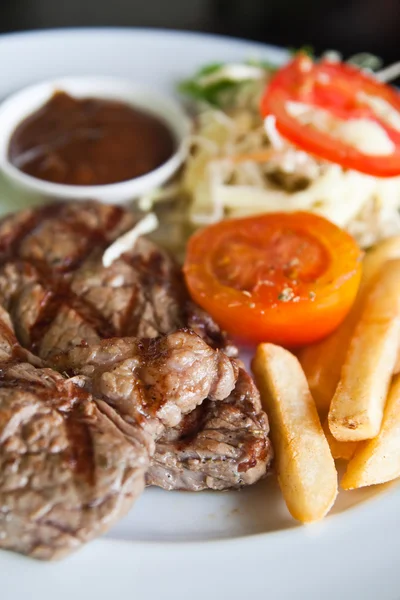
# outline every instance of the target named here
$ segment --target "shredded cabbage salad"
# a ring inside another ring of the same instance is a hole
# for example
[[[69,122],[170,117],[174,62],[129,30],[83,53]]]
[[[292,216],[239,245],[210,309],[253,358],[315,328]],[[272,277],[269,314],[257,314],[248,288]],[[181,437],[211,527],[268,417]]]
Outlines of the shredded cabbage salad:
[[[277,67],[266,63],[250,61],[243,64],[214,64],[201,69],[193,78],[182,83],[179,89],[195,102],[193,133],[190,142],[190,154],[182,174],[182,187],[190,199],[189,218],[191,223],[196,226],[212,223],[226,217],[239,217],[267,212],[305,210],[320,214],[350,232],[364,248],[383,238],[400,233],[400,177],[378,178],[343,168],[339,165],[318,159],[296,148],[280,136],[275,127],[274,118],[270,116],[263,120],[259,111],[261,94]],[[338,135],[350,140],[364,151],[381,149],[382,154],[388,151],[387,142],[379,131],[362,123],[346,123],[338,128]],[[378,79],[386,81],[400,74],[399,62],[381,71],[381,60],[364,52],[349,60],[360,68],[374,71]],[[342,59],[337,53],[331,52],[324,56],[333,61]],[[302,118],[310,118],[301,107],[294,107]],[[321,120],[325,117],[314,113],[313,118]]]

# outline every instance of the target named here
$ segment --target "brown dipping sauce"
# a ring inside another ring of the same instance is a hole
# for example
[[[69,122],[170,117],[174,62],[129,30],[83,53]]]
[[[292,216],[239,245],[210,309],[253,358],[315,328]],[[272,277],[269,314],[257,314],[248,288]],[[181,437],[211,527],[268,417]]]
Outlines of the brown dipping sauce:
[[[173,135],[169,128],[158,118],[122,102],[92,98],[76,99],[63,92],[56,92],[44,106],[21,122],[12,135],[9,146],[8,155],[10,162],[21,171],[36,178],[56,183],[75,185],[101,185],[125,181],[149,173],[170,158],[175,151],[176,143]]]

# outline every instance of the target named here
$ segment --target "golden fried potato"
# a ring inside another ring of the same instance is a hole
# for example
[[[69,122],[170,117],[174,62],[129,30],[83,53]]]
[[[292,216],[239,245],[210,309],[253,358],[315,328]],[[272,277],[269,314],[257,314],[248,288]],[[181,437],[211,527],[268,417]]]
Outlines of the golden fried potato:
[[[400,351],[397,357],[397,360],[394,369],[394,375],[399,374],[400,372]]]
[[[341,487],[347,490],[387,482],[400,477],[400,375],[394,378],[391,386],[385,411],[381,431],[377,437],[369,441],[360,444],[354,456],[348,464],[346,472],[341,482]]]
[[[330,448],[331,453],[334,459],[339,459],[349,461],[353,456],[359,443],[357,442],[341,442],[335,439],[330,431],[329,426],[328,420],[326,419],[323,425],[323,429]]]
[[[321,426],[316,408],[308,387],[306,378],[296,357],[286,350],[272,344],[260,344],[257,349],[252,365],[256,381],[260,391],[263,405],[268,413],[271,425],[271,435],[276,455],[277,475],[283,495],[289,510],[293,517],[304,523],[318,520],[324,517],[332,506],[337,494],[337,475],[333,458]]]
[[[372,283],[386,262],[393,259],[400,259],[400,236],[395,236],[380,243],[365,256],[363,263],[363,275],[359,293],[351,311],[342,324],[334,333],[320,342],[302,349],[299,354],[299,358],[308,380],[311,392],[316,403],[320,416],[325,417],[329,410],[330,404],[339,381],[342,366],[346,356],[350,340],[361,314],[366,297]],[[398,368],[400,372],[400,355]]]
[[[383,411],[392,375],[396,364],[400,341],[400,259],[387,263],[382,271],[377,277],[367,297],[360,320],[354,332],[342,371],[340,380],[329,411],[329,427],[334,437],[340,441],[360,441],[372,438],[378,435],[382,423]]]
[[[299,360],[304,371],[319,414],[322,420],[326,417],[340,377],[340,372],[346,356],[350,337],[356,323],[356,315],[350,314],[337,331],[322,341],[304,348],[298,353]]]

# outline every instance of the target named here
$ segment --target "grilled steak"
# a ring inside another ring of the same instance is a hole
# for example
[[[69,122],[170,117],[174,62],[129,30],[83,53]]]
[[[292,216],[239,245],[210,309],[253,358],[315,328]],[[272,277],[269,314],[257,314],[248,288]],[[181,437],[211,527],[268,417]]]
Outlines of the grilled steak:
[[[180,424],[181,415],[191,411],[208,395],[216,399],[227,396],[235,385],[238,368],[224,354],[212,350],[194,333],[178,332],[146,344],[139,344],[133,340],[115,340],[117,348],[108,342],[84,354],[79,376],[67,379],[52,369],[38,365],[38,360],[18,345],[5,314],[0,317],[0,424],[0,547],[45,559],[62,556],[107,529],[130,508],[134,500],[144,487],[144,479],[154,447],[154,439],[164,431],[166,425]],[[197,377],[196,384],[189,386],[193,376]]]
[[[145,238],[139,238],[133,250],[125,253],[108,268],[102,265],[102,255],[106,247],[135,224],[135,216],[119,207],[102,205],[95,202],[82,202],[51,205],[18,213],[7,218],[0,223],[0,303],[9,311],[20,343],[45,359],[81,343],[96,343],[105,338],[127,336],[151,338],[174,331],[182,327],[190,327],[215,348],[222,348],[230,355],[237,353],[209,316],[190,301],[180,268],[167,253]]]
[[[271,462],[272,450],[268,437],[268,418],[262,410],[258,391],[253,382],[244,370],[240,369],[238,381],[232,393],[223,401],[215,402],[210,398],[200,405],[183,419],[178,426],[168,429],[158,441],[155,454],[146,477],[147,485],[157,485],[167,490],[178,489],[196,491],[207,489],[220,490],[231,488],[237,488],[254,483],[264,475]]]
[[[97,345],[83,347],[78,346],[65,353],[55,357],[52,363],[57,369],[71,374],[84,376],[84,386],[98,397],[104,397],[117,409],[119,414],[128,419],[140,420],[141,414],[156,416],[163,426],[172,427],[179,423],[183,414],[189,413],[207,397],[215,401],[224,399],[233,391],[238,375],[239,369],[236,362],[228,358],[225,353],[213,350],[196,334],[190,330],[180,330],[170,334],[154,339],[119,338],[104,340]]]
[[[167,253],[143,237],[109,267],[103,267],[102,256],[106,247],[135,224],[135,217],[121,208],[89,203],[58,204],[19,213],[0,221],[0,546],[42,558],[61,556],[109,528],[131,505],[146,481],[168,489],[227,489],[252,483],[264,475],[271,461],[267,416],[261,410],[258,392],[251,380],[232,358],[237,352],[211,318],[189,299],[180,268]]]

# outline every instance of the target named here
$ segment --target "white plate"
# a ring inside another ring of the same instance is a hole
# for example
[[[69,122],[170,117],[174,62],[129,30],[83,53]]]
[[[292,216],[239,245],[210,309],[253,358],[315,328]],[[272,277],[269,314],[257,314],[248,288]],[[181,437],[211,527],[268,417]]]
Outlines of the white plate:
[[[270,479],[239,493],[169,493],[156,489],[147,490],[128,515],[107,536],[88,545],[81,551],[60,563],[45,564],[0,551],[0,600],[52,600],[128,598],[153,600],[160,598],[179,600],[237,599],[247,597],[278,599],[371,600],[397,600],[400,596],[400,557],[398,540],[400,532],[400,487],[392,486],[384,492],[378,489],[342,494],[331,516],[316,526],[299,527],[290,517],[281,499],[274,480]],[[54,77],[74,75],[107,75],[131,78],[138,82],[158,87],[161,91],[172,93],[176,82],[192,73],[195,68],[208,62],[245,59],[253,56],[277,62],[285,57],[281,50],[257,44],[211,36],[147,30],[102,30],[53,31],[0,37],[0,98],[30,83]],[[3,182],[0,196],[2,212],[23,205],[25,199],[9,190]]]

